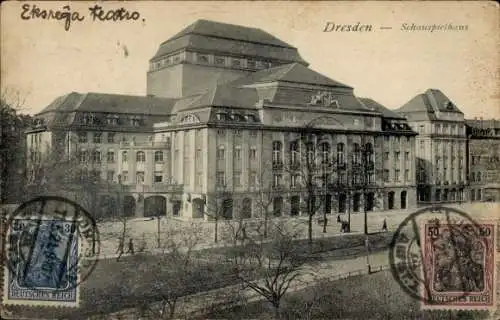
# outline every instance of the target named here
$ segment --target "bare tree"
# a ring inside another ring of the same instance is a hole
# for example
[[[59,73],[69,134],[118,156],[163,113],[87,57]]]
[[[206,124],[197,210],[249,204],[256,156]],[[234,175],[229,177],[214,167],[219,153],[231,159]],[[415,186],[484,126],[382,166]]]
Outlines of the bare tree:
[[[228,192],[226,184],[222,186],[217,186],[217,188],[214,192],[207,195],[207,199],[205,201],[205,208],[204,213],[208,218],[214,222],[214,241],[216,244],[219,240],[220,224],[221,221],[229,220],[233,219],[233,202],[232,193]]]
[[[28,128],[32,121],[31,117],[20,113],[24,105],[25,101],[18,91],[9,90],[8,88],[2,88],[0,96],[0,203],[5,203],[9,201],[19,201],[22,196],[23,180],[25,169],[25,162],[26,144],[24,136],[24,130]]]
[[[281,302],[283,297],[300,274],[303,261],[296,253],[296,249],[294,242],[298,235],[294,230],[290,230],[282,225],[275,225],[273,232],[274,238],[267,242],[262,235],[248,237],[246,246],[234,247],[230,252],[230,259],[233,264],[234,270],[237,277],[243,285],[249,288],[270,302],[274,308],[276,317],[279,318]]]
[[[139,272],[150,277],[151,281],[143,281],[133,284],[133,290],[143,293],[145,298],[146,304],[143,308],[144,315],[152,319],[173,319],[177,318],[177,313],[180,306],[180,300],[186,293],[186,289],[193,285],[191,282],[192,277],[200,271],[197,264],[196,246],[202,242],[205,236],[202,226],[193,221],[187,228],[179,229],[172,229],[166,232],[163,238],[162,253],[158,258],[158,263],[155,265],[144,263],[139,266]],[[146,301],[160,301],[157,303],[149,303]],[[152,287],[150,283],[154,283]]]

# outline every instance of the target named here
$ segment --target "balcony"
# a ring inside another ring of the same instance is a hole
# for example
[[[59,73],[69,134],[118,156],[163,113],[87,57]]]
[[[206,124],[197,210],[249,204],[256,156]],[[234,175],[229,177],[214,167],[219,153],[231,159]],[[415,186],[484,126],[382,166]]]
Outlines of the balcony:
[[[143,142],[125,141],[121,141],[120,144],[120,148],[154,148],[169,149],[170,147],[170,141],[166,140],[168,141],[151,141]]]
[[[132,193],[174,193],[183,191],[183,185],[181,184],[155,183],[151,185],[135,184],[128,185],[122,184],[122,191]]]

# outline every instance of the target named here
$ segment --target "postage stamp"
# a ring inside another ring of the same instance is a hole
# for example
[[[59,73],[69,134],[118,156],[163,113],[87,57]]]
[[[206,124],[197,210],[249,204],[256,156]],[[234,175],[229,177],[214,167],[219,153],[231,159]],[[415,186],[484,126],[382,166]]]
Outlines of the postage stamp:
[[[421,229],[423,268],[424,285],[420,286],[423,295],[422,304],[422,309],[491,309],[496,307],[495,299],[496,295],[495,285],[496,271],[495,264],[496,222],[458,223],[441,222],[437,220],[422,223]]]
[[[93,225],[90,216],[86,213],[76,204],[63,198],[55,197],[41,197],[23,204],[13,214],[7,225],[6,240],[6,262],[4,267],[3,304],[12,305],[75,307],[79,306],[79,283],[91,270],[95,264],[96,260],[87,258],[97,258],[95,241],[98,240],[96,228],[90,227]]]

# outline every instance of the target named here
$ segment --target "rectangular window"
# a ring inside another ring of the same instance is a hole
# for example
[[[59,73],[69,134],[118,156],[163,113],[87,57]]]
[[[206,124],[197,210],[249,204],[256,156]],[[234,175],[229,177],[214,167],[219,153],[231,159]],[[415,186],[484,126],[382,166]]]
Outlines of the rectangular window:
[[[241,149],[240,147],[236,147],[234,151],[234,159],[239,160],[241,160]]]
[[[224,172],[221,171],[216,173],[216,182],[218,186],[225,186],[225,172]]]
[[[107,181],[110,182],[114,181],[114,176],[115,172],[111,170],[107,171]]]
[[[273,177],[273,185],[274,187],[278,187],[281,186],[282,180],[282,174],[274,174]]]
[[[163,182],[163,176],[162,172],[155,172],[154,175],[154,181],[155,183],[159,183]]]
[[[394,155],[395,161],[399,161],[400,159],[400,152],[395,152]]]
[[[241,172],[233,172],[233,186],[236,187],[241,187]]]
[[[257,157],[256,158],[256,153],[257,151],[255,147],[251,147],[249,156],[251,160],[255,160]]]
[[[410,181],[410,171],[409,169],[405,169],[405,181],[408,181],[406,182]]]
[[[124,163],[128,162],[128,153],[127,151],[123,151],[122,154],[122,162],[124,162]]]
[[[395,169],[394,172],[394,176],[395,174],[394,179],[396,181],[400,181],[400,171],[399,169]]]
[[[224,160],[225,156],[225,149],[223,147],[219,147],[217,151],[217,159],[220,160]]]
[[[389,160],[389,152],[385,152],[384,155],[384,160]]]
[[[300,182],[300,176],[298,175],[291,175],[291,177],[290,184],[291,188],[295,188],[299,186]]]
[[[107,138],[107,142],[110,143],[114,143],[115,141],[115,133],[109,132],[108,131]]]
[[[114,152],[112,151],[108,151],[107,154],[107,162],[110,163],[114,163],[115,159],[114,161]]]
[[[94,163],[101,163],[101,152],[99,151],[94,151],[92,154],[92,159]]]
[[[242,135],[242,131],[238,129],[234,130],[234,135],[237,136],[241,136]]]
[[[418,131],[418,133],[424,133],[425,129],[424,125],[420,125]]]
[[[249,180],[249,184],[251,187],[255,187],[257,184],[257,172],[253,171],[251,171],[250,174]]]
[[[163,152],[161,151],[155,151],[154,156],[155,158],[155,162],[163,162]]]
[[[220,136],[225,136],[225,130],[223,129],[218,129],[217,131],[217,135]]]
[[[93,143],[94,143],[98,144],[102,142],[102,133],[98,132],[95,132],[93,135]]]
[[[87,132],[80,132],[82,133],[78,133],[78,142],[81,143],[87,143],[88,139],[87,141]]]
[[[383,174],[383,178],[384,182],[389,182],[389,171],[388,169],[384,169]]]
[[[424,150],[425,143],[424,145],[425,141],[421,140],[419,144],[420,146],[421,151],[423,148]]]
[[[121,181],[124,182],[128,182],[128,171],[123,171],[121,177]]]
[[[405,161],[408,161],[409,159],[409,152],[405,152]]]
[[[83,150],[80,150],[78,154],[79,156],[79,161],[80,163],[84,163],[87,162],[87,155],[88,155],[86,150],[82,149]]]
[[[144,177],[144,172],[142,171],[137,171],[136,174],[136,183],[139,184],[143,184],[145,180]]]

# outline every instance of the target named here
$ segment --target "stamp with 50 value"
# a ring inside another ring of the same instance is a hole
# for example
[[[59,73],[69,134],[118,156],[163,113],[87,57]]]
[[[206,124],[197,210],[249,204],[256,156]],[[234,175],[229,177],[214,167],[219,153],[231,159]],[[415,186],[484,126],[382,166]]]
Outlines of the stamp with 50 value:
[[[421,229],[423,268],[424,285],[421,286],[422,294],[426,298],[422,300],[422,309],[495,309],[496,283],[495,266],[496,222],[489,222],[465,223],[435,220],[422,224]]]

